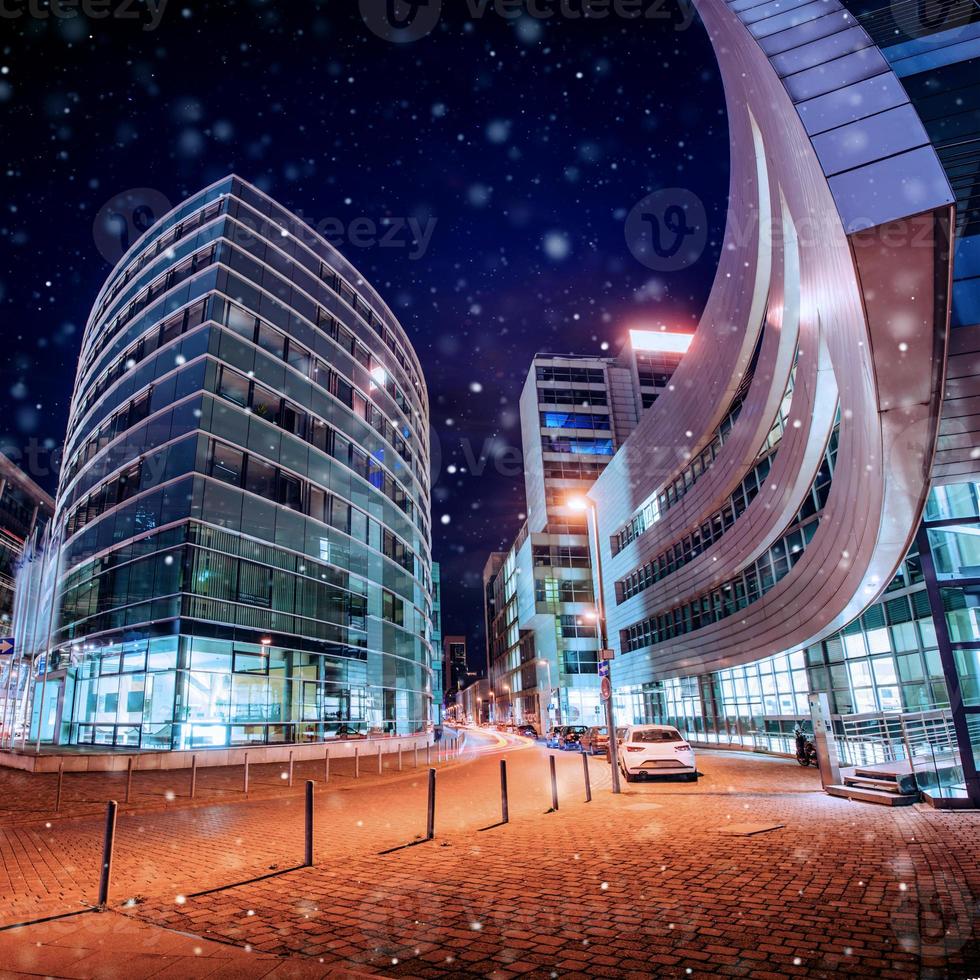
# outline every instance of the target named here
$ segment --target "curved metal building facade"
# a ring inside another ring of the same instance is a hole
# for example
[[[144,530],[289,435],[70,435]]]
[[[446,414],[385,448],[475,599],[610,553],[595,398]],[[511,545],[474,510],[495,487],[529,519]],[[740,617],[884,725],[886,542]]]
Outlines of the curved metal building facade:
[[[404,331],[379,295],[333,247],[269,197],[231,176],[190,198],[155,224],[124,256],[103,286],[87,324],[72,403],[58,502],[60,600],[53,626],[49,676],[61,683],[51,741],[167,749],[319,740],[346,729],[390,734],[421,731],[428,723],[432,683],[428,401],[420,364]]]
[[[674,375],[672,387],[647,414],[594,486],[605,608],[617,688],[661,699],[665,684],[696,703],[692,714],[729,728],[718,700],[751,700],[753,680],[760,707],[747,721],[761,730],[764,702],[779,731],[783,718],[806,713],[806,689],[844,688],[840,711],[871,710],[934,709],[955,731],[967,793],[980,799],[980,630],[975,535],[980,523],[976,443],[980,420],[980,269],[976,264],[980,167],[980,6],[967,3],[920,24],[913,4],[852,0],[699,0],[697,6],[717,55],[727,98],[732,154],[729,221],[715,283],[689,353]],[[763,681],[739,672],[744,666],[775,657]],[[837,656],[841,649],[868,675],[863,681]],[[886,590],[893,597],[869,609]]]

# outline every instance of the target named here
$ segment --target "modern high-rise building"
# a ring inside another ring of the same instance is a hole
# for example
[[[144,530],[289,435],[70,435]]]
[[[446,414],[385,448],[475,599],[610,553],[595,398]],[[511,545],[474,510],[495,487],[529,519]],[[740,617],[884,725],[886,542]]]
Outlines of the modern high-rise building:
[[[623,350],[616,356],[536,355],[520,398],[527,520],[509,552],[491,555],[484,572],[488,654],[497,719],[532,724],[542,730],[554,723],[593,723],[599,713],[599,644],[585,516],[572,505],[592,484],[637,424],[640,417],[669,387],[671,375],[691,340],[690,335],[662,330],[633,330]]]
[[[917,4],[827,0],[698,0],[697,6],[718,56],[727,98],[732,149],[731,214],[715,284],[689,353],[674,375],[672,388],[650,409],[589,492],[598,518],[596,534],[617,708],[623,722],[672,720],[702,741],[784,748],[795,723],[808,714],[810,692],[826,692],[850,762],[905,760],[933,799],[980,801],[980,555],[979,410],[980,357],[980,7],[971,2],[925,17]]]
[[[86,327],[72,400],[50,560],[58,583],[51,646],[34,692],[34,736],[45,742],[167,749],[314,741],[343,729],[400,734],[425,730],[432,690],[432,611],[427,394],[420,364],[403,328],[374,288],[323,238],[255,187],[232,175],[196,194],[161,219],[130,248],[105,281]]]

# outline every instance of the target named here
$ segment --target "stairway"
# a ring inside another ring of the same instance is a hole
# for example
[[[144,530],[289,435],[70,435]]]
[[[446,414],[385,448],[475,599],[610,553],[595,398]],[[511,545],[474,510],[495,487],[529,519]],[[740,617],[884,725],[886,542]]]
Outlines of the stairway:
[[[841,784],[825,787],[828,794],[861,802],[872,803],[889,806],[905,806],[918,802],[920,798],[913,779],[909,774],[895,773],[873,769],[856,768],[851,775],[844,775]]]

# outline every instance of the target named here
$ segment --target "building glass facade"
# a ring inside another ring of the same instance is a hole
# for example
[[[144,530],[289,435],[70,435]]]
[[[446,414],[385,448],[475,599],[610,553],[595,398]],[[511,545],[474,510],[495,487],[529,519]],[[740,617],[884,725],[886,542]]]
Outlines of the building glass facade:
[[[59,596],[51,650],[38,684],[56,715],[41,723],[36,689],[33,737],[63,743],[165,749],[311,741],[352,729],[370,733],[412,733],[428,725],[432,682],[432,618],[427,397],[418,360],[404,332],[380,297],[331,246],[257,189],[232,176],[194,196],[155,225],[124,257],[104,285],[85,333],[71,412],[57,508]]]

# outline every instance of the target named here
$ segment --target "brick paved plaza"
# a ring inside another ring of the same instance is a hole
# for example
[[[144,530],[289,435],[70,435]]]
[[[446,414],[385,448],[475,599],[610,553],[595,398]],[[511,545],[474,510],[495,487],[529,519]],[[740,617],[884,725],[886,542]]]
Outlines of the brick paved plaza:
[[[942,813],[923,807],[888,809],[831,798],[821,793],[816,774],[789,761],[735,753],[700,753],[700,783],[630,784],[618,800],[608,794],[608,766],[597,758],[590,762],[595,800],[584,804],[580,756],[558,754],[560,810],[551,814],[546,751],[537,746],[508,751],[512,823],[499,827],[498,754],[477,755],[440,773],[435,842],[378,854],[424,832],[424,780],[414,773],[392,774],[357,786],[341,777],[318,796],[316,866],[198,897],[192,893],[298,864],[302,854],[300,797],[139,812],[121,818],[111,905],[141,927],[158,926],[262,954],[302,958],[203,963],[192,975],[336,975],[338,970],[397,976],[467,976],[552,978],[678,976],[975,976],[980,974],[980,815]],[[100,821],[85,817],[3,829],[1,848],[7,875],[0,909],[4,921],[69,909],[93,894]],[[5,968],[44,974],[54,968],[9,959],[10,944],[0,941]],[[782,828],[747,837],[724,832],[739,824],[783,824]],[[50,941],[51,925],[5,934],[31,936],[26,951]],[[163,973],[155,964],[135,958],[127,980]],[[149,928],[146,936],[174,935]]]

